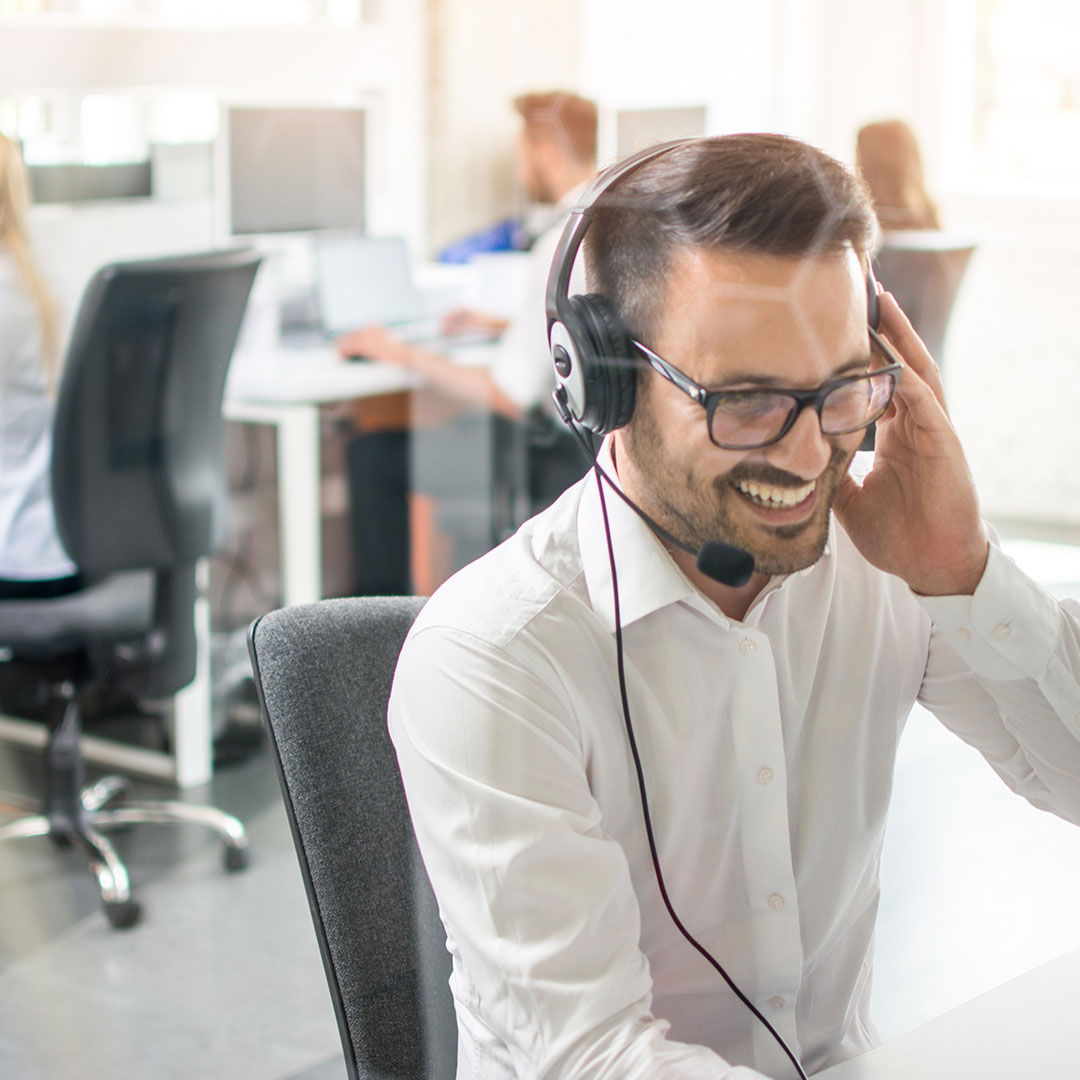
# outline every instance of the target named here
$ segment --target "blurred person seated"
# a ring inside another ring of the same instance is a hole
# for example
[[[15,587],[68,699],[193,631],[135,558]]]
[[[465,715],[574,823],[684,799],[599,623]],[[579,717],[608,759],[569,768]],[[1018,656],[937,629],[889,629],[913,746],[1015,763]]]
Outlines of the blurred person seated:
[[[878,221],[883,231],[940,229],[937,207],[926,189],[921,155],[917,138],[910,126],[902,120],[888,120],[867,124],[859,130],[856,142],[856,168],[869,189]]]
[[[498,339],[488,367],[459,366],[446,353],[403,340],[383,325],[366,326],[342,335],[337,342],[339,354],[405,367],[422,375],[428,387],[454,402],[491,411],[504,420],[525,427],[530,512],[542,510],[584,473],[589,463],[557,417],[551,400],[554,380],[547,338],[545,294],[548,273],[566,217],[596,172],[597,112],[595,104],[566,91],[521,94],[512,104],[523,121],[517,144],[520,182],[529,201],[549,208],[547,218],[531,245],[526,301],[512,320],[472,309],[453,310],[444,319],[443,330],[448,336],[487,333]],[[365,595],[410,593],[407,496],[409,472],[407,431],[397,430],[361,435],[348,446],[347,459],[354,534],[355,592]],[[584,274],[579,268],[574,287],[584,291]]]
[[[78,572],[57,535],[50,489],[50,472],[54,395],[58,381],[59,339],[56,310],[30,250],[27,227],[29,188],[27,173],[18,148],[11,140],[0,134],[0,598],[45,598],[75,591],[79,586]]]

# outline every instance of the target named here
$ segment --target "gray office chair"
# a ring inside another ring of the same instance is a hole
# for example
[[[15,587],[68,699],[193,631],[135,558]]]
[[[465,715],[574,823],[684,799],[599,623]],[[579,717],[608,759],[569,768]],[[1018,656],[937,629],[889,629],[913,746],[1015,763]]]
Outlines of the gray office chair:
[[[370,1080],[453,1080],[456,1068],[456,1022],[448,982],[451,964],[436,903],[420,859],[386,721],[387,702],[399,649],[423,601],[413,597],[330,599],[271,612],[251,625],[249,647],[260,699],[338,1024],[349,1077]]]
[[[888,233],[874,260],[876,276],[885,288],[891,291],[941,368],[944,361],[946,334],[959,290],[975,248],[973,243],[939,232]]]
[[[0,601],[0,663],[10,665],[24,685],[39,686],[48,728],[43,805],[33,813],[0,825],[0,841],[46,835],[59,845],[81,847],[97,880],[106,913],[114,927],[131,926],[139,916],[125,867],[102,830],[143,822],[199,824],[220,834],[229,870],[247,865],[247,840],[239,820],[216,809],[177,802],[126,801],[125,781],[110,776],[85,789],[80,744],[80,701],[89,685],[104,684],[150,698],[169,696],[192,681],[195,673],[196,563],[224,541],[227,496],[222,455],[222,402],[226,373],[259,257],[248,251],[221,252],[110,265],[98,270],[84,292],[61,377],[53,430],[52,494],[59,533],[85,584],[78,591],[58,598]]]

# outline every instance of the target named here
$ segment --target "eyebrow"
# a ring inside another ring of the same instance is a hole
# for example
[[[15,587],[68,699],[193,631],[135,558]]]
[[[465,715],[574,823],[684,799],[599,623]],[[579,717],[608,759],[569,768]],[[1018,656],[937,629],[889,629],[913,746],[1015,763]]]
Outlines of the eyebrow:
[[[804,389],[800,387],[793,387],[775,376],[763,375],[759,372],[747,372],[727,375],[721,383],[704,384],[707,390],[719,392],[742,387],[750,389],[773,389],[777,390]],[[866,357],[854,358],[836,368],[819,386],[848,376],[860,373],[869,367],[873,359],[872,351],[868,349]]]

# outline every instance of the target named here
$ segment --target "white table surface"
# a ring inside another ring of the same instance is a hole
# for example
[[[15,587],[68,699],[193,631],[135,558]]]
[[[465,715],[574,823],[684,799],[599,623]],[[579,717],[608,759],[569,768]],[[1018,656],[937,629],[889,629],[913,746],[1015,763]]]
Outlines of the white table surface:
[[[1080,1076],[1080,1023],[1077,1016],[1080,999],[1080,950],[1034,969],[865,1054],[817,1074],[819,1080],[1029,1080],[1077,1080]]]

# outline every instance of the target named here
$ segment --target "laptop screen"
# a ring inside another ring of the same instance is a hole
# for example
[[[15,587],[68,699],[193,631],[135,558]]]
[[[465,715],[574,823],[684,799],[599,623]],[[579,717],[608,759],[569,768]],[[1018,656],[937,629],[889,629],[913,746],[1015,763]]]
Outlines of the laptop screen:
[[[405,240],[400,237],[372,237],[353,232],[331,232],[317,235],[315,239],[315,277],[317,298],[324,330],[332,336],[370,324],[399,324],[419,321],[425,317],[424,299],[413,281]]]

